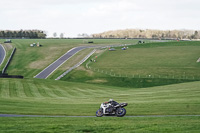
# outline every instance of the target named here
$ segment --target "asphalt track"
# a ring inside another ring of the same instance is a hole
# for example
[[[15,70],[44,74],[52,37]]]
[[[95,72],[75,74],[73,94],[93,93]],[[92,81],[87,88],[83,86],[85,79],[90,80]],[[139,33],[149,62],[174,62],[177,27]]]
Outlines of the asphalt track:
[[[81,50],[85,49],[86,48],[95,47],[93,46],[79,46],[81,47],[76,47],[70,50],[54,62],[46,68],[41,72],[35,76],[35,78],[44,79],[45,79],[59,67],[64,63],[71,57]]]
[[[3,62],[5,57],[5,55],[6,54],[4,48],[0,43],[0,66]]]
[[[62,117],[76,117],[74,118],[78,117],[76,118],[81,117],[89,118],[92,117],[97,117],[95,116],[60,116],[46,115],[23,115],[9,114],[0,114],[0,117],[51,117],[55,118]],[[155,117],[153,118],[162,117],[200,117],[200,115],[141,115],[139,116],[123,116],[126,117],[136,117],[134,118],[140,117],[144,118],[149,117]],[[102,116],[105,117],[117,117],[115,116]]]

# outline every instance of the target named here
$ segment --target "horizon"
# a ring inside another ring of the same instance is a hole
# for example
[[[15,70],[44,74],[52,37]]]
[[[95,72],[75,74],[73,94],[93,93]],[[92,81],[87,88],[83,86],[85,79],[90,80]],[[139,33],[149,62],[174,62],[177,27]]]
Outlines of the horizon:
[[[200,30],[199,26],[200,18],[195,15],[200,13],[199,7],[200,1],[196,0],[179,0],[173,1],[165,0],[161,1],[157,0],[153,0],[147,1],[143,0],[139,1],[133,0],[99,0],[95,1],[89,0],[84,0],[84,2],[80,0],[59,0],[55,1],[51,0],[45,0],[41,1],[37,0],[21,0],[17,1],[11,0],[2,0],[0,4],[3,5],[0,10],[0,14],[3,21],[0,24],[0,30],[30,30],[35,29],[42,30],[47,32],[47,37],[53,37],[53,33],[56,32],[58,37],[62,33],[64,33],[64,37],[76,37],[80,34],[85,33],[89,35],[108,31],[123,30],[127,29],[158,30]]]

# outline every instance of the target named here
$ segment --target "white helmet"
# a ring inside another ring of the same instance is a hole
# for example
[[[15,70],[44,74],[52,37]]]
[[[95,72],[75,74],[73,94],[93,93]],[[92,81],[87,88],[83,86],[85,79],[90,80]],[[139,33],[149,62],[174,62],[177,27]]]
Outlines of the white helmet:
[[[109,102],[112,102],[113,100],[114,99],[109,99]]]

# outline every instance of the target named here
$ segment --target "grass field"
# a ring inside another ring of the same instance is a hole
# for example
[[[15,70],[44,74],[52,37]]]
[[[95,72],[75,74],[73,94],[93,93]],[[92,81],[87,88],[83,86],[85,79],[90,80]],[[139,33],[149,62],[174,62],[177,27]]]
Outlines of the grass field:
[[[174,132],[189,133],[187,132],[194,133],[198,133],[200,129],[200,126],[199,121],[200,117],[179,117],[153,118],[149,117],[145,118],[107,118],[103,117],[105,118],[0,118],[1,124],[0,123],[0,128],[1,132],[71,132],[88,132],[95,132],[108,133],[113,132],[117,133],[119,132],[134,133],[132,132],[141,133],[147,132],[150,133],[160,132],[165,133]]]
[[[47,80],[25,79],[22,80],[18,79],[0,79],[0,114],[21,114],[44,115],[65,115],[69,116],[82,115],[86,115],[94,116],[96,111],[99,107],[101,102],[107,101],[111,97],[119,102],[128,102],[129,105],[126,107],[127,115],[191,115],[200,114],[200,89],[199,91],[200,81],[173,85],[136,89],[131,88],[115,87],[89,84]],[[191,117],[181,116],[179,117],[156,117],[120,118],[105,117],[101,118],[44,118],[28,118],[24,117],[14,118],[0,118],[1,123],[0,128],[1,132],[198,132],[200,129],[200,117]]]
[[[77,69],[62,79],[63,80],[73,81],[80,82],[89,82],[93,83],[119,86],[136,87],[136,88],[149,87],[161,85],[173,84],[198,80],[200,80],[200,76],[199,74],[200,68],[200,64],[195,61],[199,58],[200,51],[199,53],[200,43],[198,42],[166,42],[164,43],[153,43],[143,44],[131,46],[125,51],[120,48],[116,48],[116,51],[101,50],[92,57],[97,62],[92,62],[88,61],[85,65],[89,66],[90,69]],[[97,78],[99,82],[95,82]]]
[[[200,114],[200,99],[199,101],[200,92],[199,88],[200,82],[183,83],[181,84],[147,88],[134,89],[130,88],[116,87],[107,86],[68,82],[61,81],[43,80],[30,80],[22,79],[24,80],[14,79],[13,80],[7,79],[0,79],[0,113],[17,114],[30,114],[53,115],[88,115],[93,116],[99,107],[102,102],[106,101],[110,98],[117,99],[118,102],[128,102],[129,104],[127,107],[127,115],[151,115],[188,114]]]
[[[85,49],[73,57],[46,80],[36,79],[32,78],[56,59],[73,47],[82,45],[86,45],[82,39],[61,39],[30,40],[13,40],[13,44],[17,49],[16,53],[8,69],[8,73],[12,75],[23,75],[26,79],[0,79],[0,114],[13,114],[71,116],[94,116],[101,103],[106,101],[111,98],[119,102],[127,102],[127,116],[154,115],[200,115],[200,89],[199,72],[200,64],[195,62],[199,57],[199,42],[179,42],[157,43],[142,44],[133,46],[129,46],[128,50],[122,52],[121,48],[116,48],[116,51],[100,50],[91,58],[95,59],[97,55],[96,63],[88,61],[81,66],[71,72],[60,81],[54,81],[56,77],[81,60],[84,55],[92,49]],[[51,118],[47,117],[39,118],[30,118],[26,117],[12,118],[0,118],[0,132],[200,132],[200,117],[196,116],[179,116],[177,117],[137,117],[131,118],[127,117],[119,118],[114,117],[92,118]],[[93,40],[95,45],[125,44],[136,43],[136,40],[124,40],[114,39],[108,40],[100,39],[98,40]],[[38,41],[44,46],[41,47],[29,47],[29,44]],[[86,68],[86,64],[92,68],[90,69]],[[152,75],[148,78],[146,75]]]
[[[98,68],[101,70],[118,74],[129,75],[150,75],[158,77],[159,76],[163,77],[164,76],[184,76],[189,78],[196,77],[200,77],[198,72],[200,71],[200,64],[196,62],[200,55],[200,42],[168,42],[164,43],[147,44],[132,46],[125,51],[119,49],[119,48],[115,51],[106,51],[105,53],[98,57],[97,62],[93,63],[89,63],[92,68]]]
[[[138,40],[134,40],[116,39],[97,39],[93,40],[93,39],[88,40],[82,39],[13,39],[11,44],[17,48],[17,50],[14,57],[12,62],[7,71],[9,74],[14,75],[21,75],[25,77],[26,78],[31,78],[36,75],[50,64],[60,57],[62,55],[72,48],[74,47],[86,45],[107,45],[124,44],[128,44],[137,43]],[[43,46],[41,47],[30,47],[31,42],[32,43],[36,43],[38,42]],[[92,44],[88,44],[87,41],[94,41],[94,43]],[[0,39],[0,43],[1,42],[5,41]],[[61,70],[62,72],[62,68],[57,70]]]

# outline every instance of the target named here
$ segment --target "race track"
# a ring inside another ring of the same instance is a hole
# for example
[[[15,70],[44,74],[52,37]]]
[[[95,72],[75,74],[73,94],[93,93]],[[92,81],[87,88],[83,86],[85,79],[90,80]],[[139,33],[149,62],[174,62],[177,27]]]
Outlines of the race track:
[[[51,115],[24,115],[10,114],[0,114],[0,117],[56,117],[54,118],[59,117],[89,117],[87,118],[93,117],[97,117],[95,116],[57,116],[53,115],[55,116]],[[139,116],[123,116],[126,117],[200,117],[200,115],[141,115]],[[117,117],[115,116],[102,116],[105,117]]]
[[[35,78],[44,79],[49,78],[47,77],[51,74],[59,67],[64,63],[71,57],[81,50],[85,49],[86,48],[95,47],[93,46],[83,46],[79,47],[76,47],[70,50],[54,62],[46,68],[41,72],[35,76]]]
[[[6,53],[4,47],[3,48],[2,44],[0,44],[0,66],[2,64],[5,58]]]

